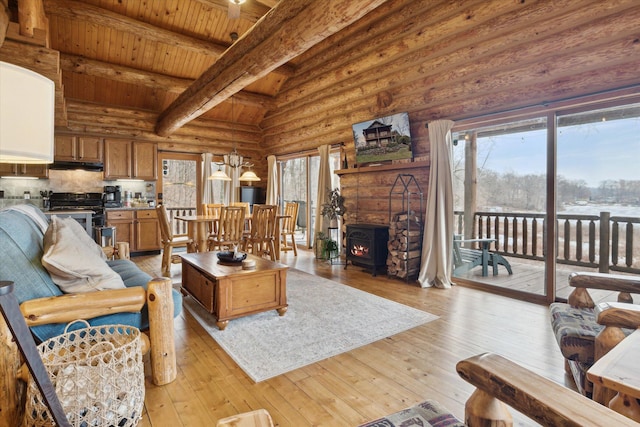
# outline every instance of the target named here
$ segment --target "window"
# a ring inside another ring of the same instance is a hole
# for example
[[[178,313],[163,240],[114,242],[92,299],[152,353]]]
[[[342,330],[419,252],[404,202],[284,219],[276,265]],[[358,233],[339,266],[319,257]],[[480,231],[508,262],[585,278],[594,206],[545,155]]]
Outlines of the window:
[[[513,275],[509,275],[499,266],[497,276],[480,277],[478,267],[456,279],[469,280],[487,288],[500,287],[515,295],[544,296],[544,300],[565,299],[571,291],[567,284],[567,275],[576,270],[608,272],[640,273],[640,192],[640,175],[635,164],[640,156],[640,103],[551,111],[539,116],[513,121],[496,122],[479,127],[458,125],[453,133],[454,203],[456,231],[467,239],[474,238],[493,239],[490,250],[507,258],[513,267]],[[602,295],[600,301],[610,297]]]

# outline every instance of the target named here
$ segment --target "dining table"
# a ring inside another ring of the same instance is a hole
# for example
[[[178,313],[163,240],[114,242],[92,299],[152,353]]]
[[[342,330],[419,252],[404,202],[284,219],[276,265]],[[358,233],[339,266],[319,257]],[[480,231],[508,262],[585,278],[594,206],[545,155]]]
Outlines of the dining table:
[[[209,233],[207,228],[207,224],[213,224],[219,220],[219,216],[205,215],[178,215],[174,219],[187,222],[187,230],[188,236],[194,241],[194,248],[190,251],[203,252],[208,251],[208,237]],[[275,257],[276,261],[280,259],[280,240],[281,220],[285,218],[290,218],[290,215],[276,215],[276,223],[274,241]],[[249,216],[245,216],[245,220],[250,224],[252,218],[250,214]]]
[[[178,215],[174,219],[187,222],[187,230],[188,236],[194,241],[194,250],[197,252],[204,252],[208,250],[208,240],[209,232],[207,226],[209,223],[213,227],[219,220],[219,216],[215,215]],[[247,224],[247,228],[251,226],[252,215],[245,215],[245,220]]]
[[[640,358],[640,329],[636,329],[609,352],[594,363],[588,371],[586,376],[595,384],[599,384],[618,393],[608,404],[610,408],[640,423],[640,375],[637,365]],[[613,306],[622,304],[619,303],[608,303]],[[627,306],[631,304],[623,304]]]
[[[209,233],[207,228],[207,224],[213,224],[219,220],[219,216],[205,215],[178,215],[174,219],[186,222],[188,235],[194,243],[194,247],[188,251],[202,252],[207,251],[208,245],[208,241],[207,243]]]

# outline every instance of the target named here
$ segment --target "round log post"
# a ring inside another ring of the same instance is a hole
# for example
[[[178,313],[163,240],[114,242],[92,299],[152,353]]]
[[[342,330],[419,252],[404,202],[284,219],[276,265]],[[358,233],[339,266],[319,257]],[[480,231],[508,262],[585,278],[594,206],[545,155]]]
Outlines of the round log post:
[[[597,335],[595,340],[594,357],[596,361],[603,357],[605,355],[626,337],[621,328],[611,326],[607,326]],[[600,385],[594,383],[593,394],[592,396],[593,400],[603,405],[607,406],[611,400],[616,394],[615,392]]]
[[[513,427],[513,419],[506,404],[485,392],[477,388],[467,401],[465,405],[465,423],[470,427]]]
[[[173,382],[177,375],[173,320],[174,305],[173,303],[171,281],[167,278],[154,278],[148,283],[147,298],[147,302],[149,318],[149,329],[151,344],[151,349],[150,353],[151,361],[153,382],[157,385],[164,385]]]

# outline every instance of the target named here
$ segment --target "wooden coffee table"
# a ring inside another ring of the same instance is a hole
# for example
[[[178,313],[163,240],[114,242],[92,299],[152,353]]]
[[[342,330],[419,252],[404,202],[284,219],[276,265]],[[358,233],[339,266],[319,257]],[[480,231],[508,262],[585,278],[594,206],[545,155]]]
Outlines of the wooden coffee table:
[[[217,252],[206,252],[182,254],[182,292],[192,296],[208,311],[216,317],[216,323],[220,330],[224,330],[231,319],[275,309],[281,317],[287,311],[286,284],[286,274],[288,266],[249,254],[247,258],[255,261],[256,265],[254,269],[244,270],[241,265],[221,264],[217,257]]]

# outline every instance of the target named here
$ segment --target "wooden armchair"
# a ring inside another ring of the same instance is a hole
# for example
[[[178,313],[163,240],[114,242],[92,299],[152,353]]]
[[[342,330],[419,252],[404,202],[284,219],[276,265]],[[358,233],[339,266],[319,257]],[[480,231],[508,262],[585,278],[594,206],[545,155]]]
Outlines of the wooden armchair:
[[[417,425],[420,420],[425,425],[438,425],[454,427],[485,427],[490,426],[513,427],[514,423],[509,407],[514,409],[538,423],[545,426],[599,427],[604,426],[637,426],[636,422],[561,385],[542,377],[503,357],[492,353],[485,353],[457,362],[456,369],[460,377],[477,388],[466,401],[464,423],[458,419],[438,402],[433,400],[426,400],[411,407],[364,424],[359,427],[377,427],[393,425]]]
[[[559,347],[565,359],[565,371],[573,377],[580,392],[602,404],[607,404],[613,394],[600,386],[595,386],[587,379],[586,372],[593,364],[632,332],[634,328],[640,327],[640,320],[634,313],[635,306],[629,306],[633,302],[631,293],[640,293],[640,278],[633,276],[581,272],[570,274],[569,285],[576,288],[570,295],[567,303],[554,303],[550,305],[551,322]],[[606,303],[597,310],[587,288],[619,292],[617,301],[630,308],[625,316],[624,311],[617,306],[615,317],[609,312],[601,314],[607,307]]]
[[[163,204],[156,206],[159,221],[163,251],[161,267],[163,276],[167,277],[171,277],[170,267],[172,263],[180,263],[181,261],[179,257],[172,254],[173,248],[183,247],[192,250],[194,244],[192,239],[186,234],[174,234],[170,223],[166,208]]]
[[[469,426],[512,426],[513,422],[506,405],[522,413],[533,420],[545,426],[637,426],[636,422],[565,387],[538,375],[496,354],[486,353],[458,362],[456,369],[461,377],[478,388],[465,403],[465,423]]]

